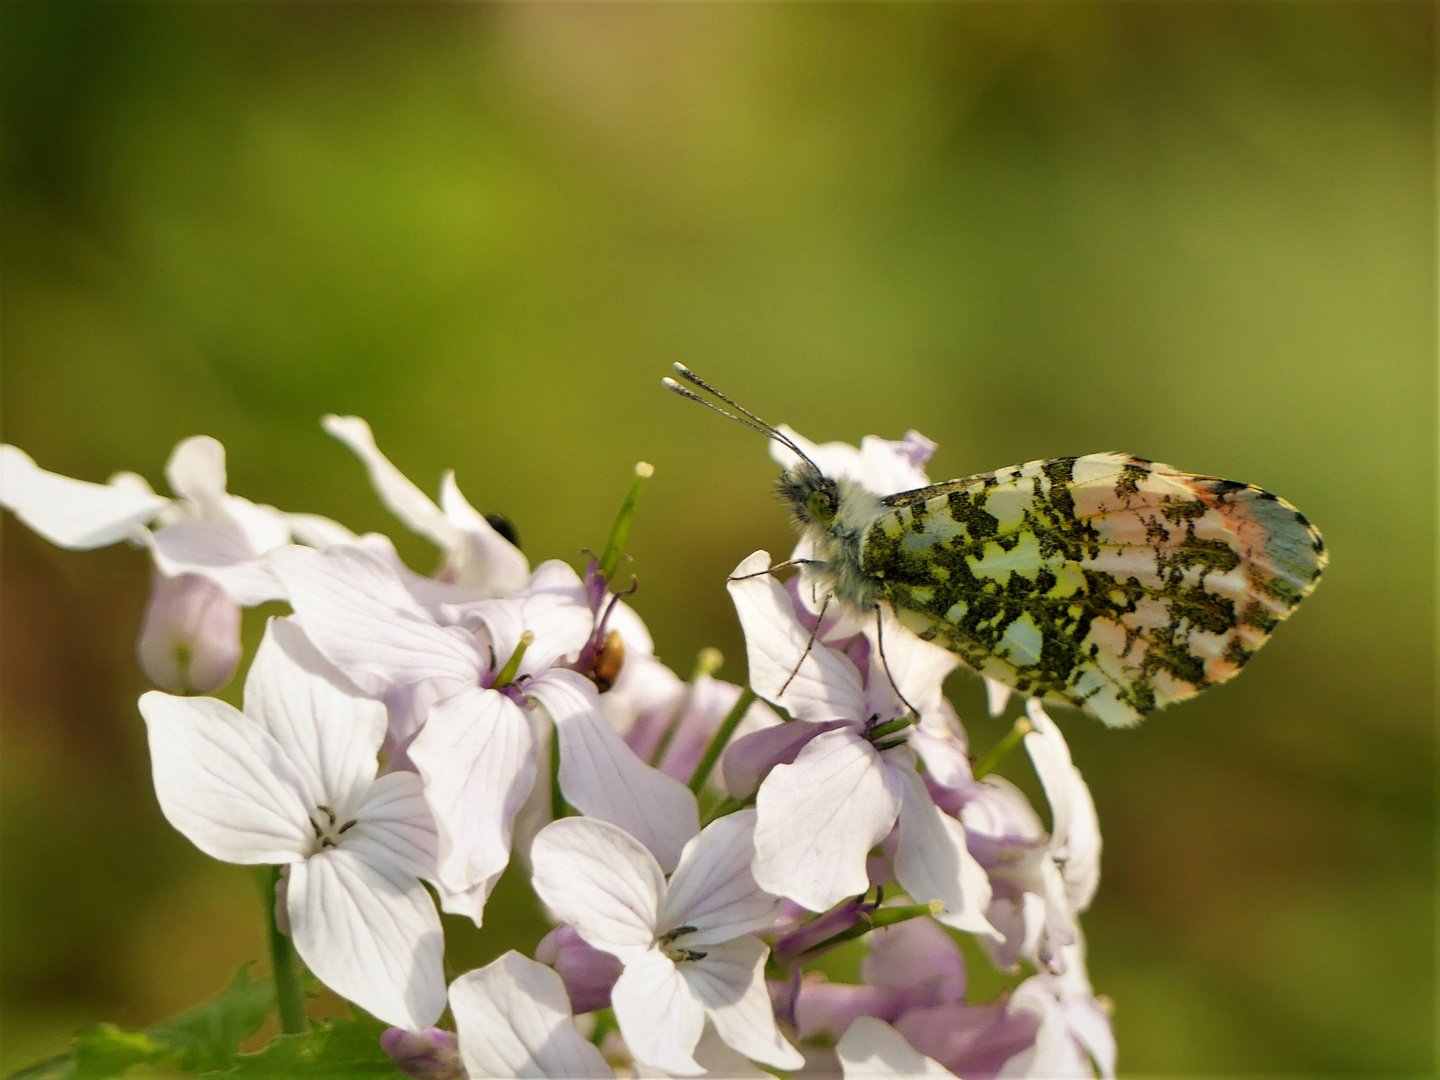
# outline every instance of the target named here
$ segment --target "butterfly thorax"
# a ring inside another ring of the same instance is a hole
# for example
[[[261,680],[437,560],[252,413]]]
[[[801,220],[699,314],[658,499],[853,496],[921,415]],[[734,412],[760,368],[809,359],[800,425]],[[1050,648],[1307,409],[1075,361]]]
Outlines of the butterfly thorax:
[[[879,497],[853,481],[827,477],[806,465],[802,464],[783,473],[777,483],[777,493],[789,509],[803,539],[809,542],[813,562],[808,568],[819,589],[833,593],[836,599],[864,610],[872,609],[882,593],[884,581],[865,572],[862,567],[861,554],[865,534],[883,508]]]

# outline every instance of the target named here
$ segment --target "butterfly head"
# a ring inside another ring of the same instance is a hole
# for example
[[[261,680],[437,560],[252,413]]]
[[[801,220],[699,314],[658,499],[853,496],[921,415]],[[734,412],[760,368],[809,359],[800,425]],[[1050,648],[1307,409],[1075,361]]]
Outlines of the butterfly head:
[[[837,482],[821,473],[807,462],[801,462],[782,473],[777,483],[777,494],[790,510],[798,526],[803,529],[814,526],[826,531],[834,524],[840,508],[841,496]]]

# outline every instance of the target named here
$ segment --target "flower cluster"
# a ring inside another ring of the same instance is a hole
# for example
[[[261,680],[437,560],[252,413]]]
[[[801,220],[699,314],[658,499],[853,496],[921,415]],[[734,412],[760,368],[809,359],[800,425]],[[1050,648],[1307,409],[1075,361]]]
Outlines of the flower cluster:
[[[748,687],[715,679],[720,658],[708,649],[687,681],[661,661],[616,572],[645,466],[641,466],[607,548],[580,572],[557,560],[531,567],[507,522],[477,513],[447,473],[437,506],[383,456],[364,420],[328,416],[324,427],[358,455],[385,505],[441,550],[440,569],[427,577],[403,565],[389,539],[228,494],[223,447],[203,436],[180,443],[166,468],[173,500],[130,473],[98,485],[47,473],[16,447],[0,446],[0,501],[46,539],[79,550],[127,540],[150,551],[156,575],[137,654],[155,689],[141,697],[158,802],[170,824],[217,860],[280,867],[276,920],[316,978],[391,1027],[380,1041],[400,1072],[415,1077],[702,1075],[765,1077],[772,1070],[853,1076],[1113,1076],[1116,1053],[1107,1012],[1090,988],[1079,920],[1098,886],[1099,827],[1089,793],[1055,724],[1032,699],[1007,742],[976,765],[942,683],[959,661],[882,613],[880,620],[829,603],[803,569],[783,585],[763,550],[739,563],[727,585],[746,636]],[[482,923],[491,888],[515,857],[555,927],[529,958],[512,951],[447,983],[440,909]],[[784,432],[828,473],[883,495],[929,483],[922,469],[935,447],[921,436],[818,446]],[[245,677],[241,710],[210,696],[239,668],[241,608],[283,599],[292,614],[271,619]],[[1001,970],[1030,975],[995,1001],[970,1001],[958,935],[970,935]],[[1050,805],[1048,830],[1017,787],[991,772],[1003,749],[1022,740]],[[865,951],[862,984],[830,983],[812,964],[832,949],[858,940]],[[1000,714],[1008,692],[990,685],[991,712]],[[448,1007],[455,1031],[435,1027]]]

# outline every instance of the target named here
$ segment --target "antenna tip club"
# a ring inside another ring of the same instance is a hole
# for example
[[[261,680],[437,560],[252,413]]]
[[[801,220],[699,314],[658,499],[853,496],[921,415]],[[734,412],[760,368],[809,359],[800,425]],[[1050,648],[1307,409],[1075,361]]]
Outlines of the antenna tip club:
[[[674,362],[673,365],[674,370],[683,376],[692,376],[693,372],[685,364],[678,362]]]

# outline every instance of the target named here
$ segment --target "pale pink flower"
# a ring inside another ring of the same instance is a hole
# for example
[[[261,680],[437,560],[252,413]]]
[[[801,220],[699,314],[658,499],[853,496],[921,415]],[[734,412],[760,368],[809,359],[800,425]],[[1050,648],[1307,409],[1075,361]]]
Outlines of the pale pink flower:
[[[376,755],[386,730],[383,706],[358,694],[314,649],[297,626],[287,620],[272,620],[246,681],[244,713],[214,698],[175,697],[153,690],[139,700],[147,726],[156,794],[167,820],[208,855],[233,863],[286,865],[285,910],[297,953],[322,982],[387,1022],[417,1031],[436,1021],[445,1006],[441,923],[420,878],[435,878],[435,828],[414,773],[378,775]]]

